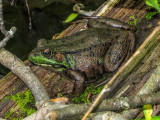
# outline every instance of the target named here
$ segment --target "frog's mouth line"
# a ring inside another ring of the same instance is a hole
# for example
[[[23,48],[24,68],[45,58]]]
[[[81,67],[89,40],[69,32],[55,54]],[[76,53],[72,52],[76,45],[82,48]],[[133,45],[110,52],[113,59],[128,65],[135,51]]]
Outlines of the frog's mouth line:
[[[68,65],[66,61],[64,59],[64,61],[60,63],[52,60],[53,59],[48,59],[41,55],[37,56],[36,57],[34,56],[29,57],[29,60],[38,65],[43,66],[44,66],[48,67],[46,66],[50,67],[59,68],[63,68],[68,69],[69,66]]]
[[[67,69],[67,67],[63,65],[55,64],[54,65],[44,64],[34,63],[37,65],[44,67],[52,67],[54,69]]]
[[[68,68],[64,65],[58,64],[43,64],[37,63],[35,62],[36,65],[47,67],[52,67],[56,69],[62,68],[66,69]]]
[[[63,68],[67,69],[67,67],[63,65],[57,64],[53,64],[55,65],[50,65],[54,68]]]

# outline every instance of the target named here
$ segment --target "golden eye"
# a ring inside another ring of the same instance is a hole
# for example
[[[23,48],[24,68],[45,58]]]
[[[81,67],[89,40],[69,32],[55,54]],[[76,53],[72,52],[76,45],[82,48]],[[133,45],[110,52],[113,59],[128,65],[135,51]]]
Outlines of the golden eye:
[[[51,56],[51,50],[49,49],[45,49],[43,52],[44,56],[49,57]]]
[[[60,53],[57,53],[55,56],[55,60],[58,62],[62,62],[64,59],[64,54]]]

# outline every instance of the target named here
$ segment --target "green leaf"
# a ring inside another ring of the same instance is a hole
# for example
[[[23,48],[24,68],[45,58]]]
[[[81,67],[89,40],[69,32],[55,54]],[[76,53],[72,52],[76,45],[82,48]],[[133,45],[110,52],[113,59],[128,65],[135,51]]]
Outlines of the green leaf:
[[[64,22],[64,23],[68,23],[74,20],[74,19],[79,15],[75,13],[71,13]]]
[[[153,118],[151,116],[153,111],[152,106],[151,104],[147,104],[149,105],[144,105],[143,108],[143,112],[146,120],[151,120]]]
[[[14,102],[15,100],[18,106],[19,106],[20,110],[21,111],[15,113],[20,117],[17,118],[13,118],[13,117],[10,119],[15,120],[20,120],[27,115],[29,116],[30,115],[37,110],[34,108],[35,101],[34,103],[34,96],[33,98],[32,94],[30,90],[28,90],[24,93],[17,93],[16,95],[12,95],[11,98]],[[8,116],[6,113],[6,117]]]
[[[154,8],[160,13],[160,7],[158,3],[158,0],[146,0],[146,4],[149,6],[150,6]]]
[[[160,117],[158,116],[154,116],[153,115],[152,120],[160,120]]]

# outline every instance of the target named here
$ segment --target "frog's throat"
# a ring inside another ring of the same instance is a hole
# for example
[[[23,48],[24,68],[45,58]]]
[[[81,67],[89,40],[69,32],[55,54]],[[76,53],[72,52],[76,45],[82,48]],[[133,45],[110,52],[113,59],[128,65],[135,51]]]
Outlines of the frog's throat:
[[[63,62],[58,62],[51,59],[45,58],[44,56],[40,55],[38,56],[31,56],[30,55],[29,60],[38,65],[43,66],[47,66],[51,67],[55,65],[58,65],[66,67],[68,70],[69,66],[66,61],[66,60],[61,61]]]

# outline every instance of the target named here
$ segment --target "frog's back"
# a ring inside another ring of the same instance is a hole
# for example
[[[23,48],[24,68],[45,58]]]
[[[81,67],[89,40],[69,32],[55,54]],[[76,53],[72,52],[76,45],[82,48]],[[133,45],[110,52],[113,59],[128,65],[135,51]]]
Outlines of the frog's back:
[[[101,54],[106,51],[106,50],[105,46],[101,47],[103,46],[99,47],[98,46],[91,49],[92,50],[88,50],[81,52],[80,52],[69,54],[65,57],[67,57],[67,60],[69,64],[70,69],[84,73],[85,76],[89,79],[91,79],[97,77],[98,74],[103,74],[104,70],[103,65],[104,67],[103,62],[104,54]]]
[[[52,48],[55,51],[70,53],[71,52],[83,51],[85,49],[89,49],[98,45],[98,46],[106,44],[110,44],[116,41],[117,38],[123,34],[123,30],[115,29],[101,28],[93,28],[77,33],[76,33],[71,36],[67,36],[67,37],[51,41],[49,41],[48,45],[46,47]]]
[[[108,49],[114,44],[122,44],[120,40],[118,43],[116,43],[117,39],[121,37],[122,36],[126,37],[126,38],[125,42],[127,40],[128,34],[127,30],[123,30],[115,29],[115,30],[104,28],[93,28],[91,32],[96,34],[88,34],[88,37],[86,37],[82,39],[79,40],[79,42],[73,42],[73,44],[72,45],[68,45],[66,48],[65,54],[67,55],[66,58],[70,66],[70,69],[82,72],[83,73],[85,73],[85,75],[89,80],[98,76],[98,74],[103,74],[105,70],[104,67],[104,58],[107,53]],[[117,49],[118,52],[120,50],[118,49]],[[116,53],[116,49],[115,51]]]

